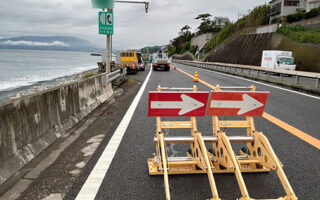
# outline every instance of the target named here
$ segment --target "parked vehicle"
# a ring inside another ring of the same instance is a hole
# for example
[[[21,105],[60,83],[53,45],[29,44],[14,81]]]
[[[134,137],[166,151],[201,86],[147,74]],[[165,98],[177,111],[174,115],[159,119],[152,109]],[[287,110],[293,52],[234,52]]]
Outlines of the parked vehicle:
[[[161,51],[158,53],[154,53],[153,56],[153,70],[164,69],[162,70],[169,71],[170,69],[170,65],[171,61],[168,57],[166,53],[161,53]]]
[[[152,63],[153,61],[153,56],[150,56],[149,61],[149,63]]]
[[[296,66],[294,60],[294,59],[292,56],[292,52],[290,51],[285,51],[269,50],[265,50],[262,52],[262,56],[261,67],[269,68],[274,69],[296,70]]]
[[[120,68],[124,69],[125,67],[127,74],[136,74],[139,70],[139,56],[137,52],[135,51],[124,51],[120,52]],[[140,62],[141,60],[141,53],[140,55]]]
[[[143,60],[142,57],[141,53],[137,53],[138,61],[138,68],[140,71],[144,71],[145,69],[145,65]]]

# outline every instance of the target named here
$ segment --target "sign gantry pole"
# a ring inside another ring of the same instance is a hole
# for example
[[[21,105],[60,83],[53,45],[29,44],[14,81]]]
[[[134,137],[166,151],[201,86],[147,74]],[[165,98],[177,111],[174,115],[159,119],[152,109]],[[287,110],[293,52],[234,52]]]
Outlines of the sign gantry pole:
[[[111,61],[111,36],[112,35],[108,34],[106,36],[106,72],[109,73],[111,72],[111,63],[110,65]],[[113,9],[107,9],[107,12],[109,12],[113,14]],[[107,17],[107,21],[109,20]],[[112,14],[111,16],[113,16]]]

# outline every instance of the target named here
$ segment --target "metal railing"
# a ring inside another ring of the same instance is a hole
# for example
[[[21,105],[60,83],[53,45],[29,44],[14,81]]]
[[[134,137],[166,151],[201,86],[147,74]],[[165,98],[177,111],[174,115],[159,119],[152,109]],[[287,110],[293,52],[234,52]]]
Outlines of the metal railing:
[[[274,74],[278,74],[280,78],[280,81],[283,81],[285,75],[286,76],[294,76],[295,78],[294,82],[296,85],[300,84],[300,78],[302,77],[306,78],[311,79],[314,81],[313,87],[318,89],[320,86],[320,73],[309,72],[299,71],[287,70],[277,69],[273,69],[256,66],[245,65],[214,62],[189,61],[187,60],[178,60],[174,59],[171,61],[178,63],[206,69],[223,72],[227,72],[237,74],[249,76],[255,78],[259,78],[259,77],[264,80],[271,80],[271,79],[270,75]],[[264,77],[266,77],[265,79],[261,78],[263,77],[262,73],[265,73]]]
[[[107,74],[108,78],[109,83],[110,82],[121,76],[121,70],[119,69],[115,71]]]

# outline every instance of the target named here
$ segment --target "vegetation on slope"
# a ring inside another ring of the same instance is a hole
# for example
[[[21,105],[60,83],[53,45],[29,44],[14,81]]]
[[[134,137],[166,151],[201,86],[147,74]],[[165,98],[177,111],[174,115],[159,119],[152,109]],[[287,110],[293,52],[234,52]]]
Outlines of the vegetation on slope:
[[[205,52],[208,52],[222,43],[228,40],[231,36],[245,28],[254,27],[256,26],[268,24],[268,18],[267,13],[270,7],[269,5],[263,5],[256,7],[247,15],[243,17],[234,23],[229,23],[205,45]]]
[[[283,26],[279,28],[278,28],[277,32],[286,36],[292,40],[301,43],[320,43],[320,30],[311,30],[304,27],[300,25],[296,25],[294,26]]]

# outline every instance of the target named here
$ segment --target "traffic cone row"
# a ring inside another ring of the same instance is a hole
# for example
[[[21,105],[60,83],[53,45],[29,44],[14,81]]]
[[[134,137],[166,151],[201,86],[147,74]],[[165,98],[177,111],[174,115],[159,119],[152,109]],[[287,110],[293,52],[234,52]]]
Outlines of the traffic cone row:
[[[194,80],[194,82],[198,82],[198,73],[199,72],[195,71]]]

